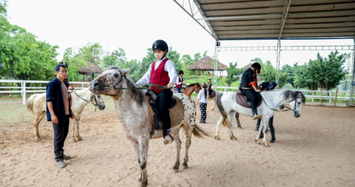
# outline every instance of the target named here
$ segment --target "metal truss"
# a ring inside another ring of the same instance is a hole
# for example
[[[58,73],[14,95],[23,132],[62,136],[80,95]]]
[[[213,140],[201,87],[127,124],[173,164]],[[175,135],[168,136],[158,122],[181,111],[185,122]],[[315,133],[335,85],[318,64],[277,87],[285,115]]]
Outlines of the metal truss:
[[[205,30],[216,40],[218,40],[218,38],[216,34],[211,26],[199,4],[196,0],[174,0],[175,4],[176,3],[192,18]]]
[[[353,51],[355,47],[354,45],[321,45],[317,46],[313,45],[314,46],[310,45],[306,46],[280,46],[280,50],[283,51],[334,51],[336,50],[341,51],[346,50]],[[277,51],[279,47],[275,46],[239,46],[221,47],[222,46],[218,47],[218,52],[223,51]]]

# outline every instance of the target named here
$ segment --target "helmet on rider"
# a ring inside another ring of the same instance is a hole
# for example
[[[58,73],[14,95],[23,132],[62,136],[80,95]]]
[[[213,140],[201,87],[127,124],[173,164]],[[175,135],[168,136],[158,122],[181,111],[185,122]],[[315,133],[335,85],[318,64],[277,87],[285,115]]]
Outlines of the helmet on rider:
[[[178,73],[178,75],[184,74],[183,70],[180,70]]]
[[[153,51],[157,49],[168,52],[168,47],[167,43],[163,40],[157,40],[153,43],[152,48]]]

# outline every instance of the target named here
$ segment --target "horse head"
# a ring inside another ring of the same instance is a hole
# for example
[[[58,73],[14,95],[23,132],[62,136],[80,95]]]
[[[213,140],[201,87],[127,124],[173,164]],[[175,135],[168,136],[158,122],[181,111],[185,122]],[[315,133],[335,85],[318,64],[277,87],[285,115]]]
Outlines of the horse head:
[[[195,83],[195,85],[194,89],[195,93],[197,93],[198,94],[201,89],[201,87],[199,83]]]
[[[284,93],[285,98],[288,98],[292,100],[289,100],[289,103],[294,113],[294,117],[298,118],[299,116],[300,118],[301,114],[302,104],[304,104],[306,100],[306,99],[302,92],[298,91],[296,91],[286,90]]]
[[[99,109],[99,110],[103,110],[105,109],[105,105],[104,100],[102,95],[98,94],[93,94],[90,100],[92,102],[96,104]]]
[[[116,66],[112,66],[102,73],[102,75],[94,79],[90,84],[90,91],[94,93],[95,94],[102,94],[106,95],[117,96],[121,91],[121,90],[116,88],[122,88],[123,83],[127,81],[125,81],[125,75],[131,70],[129,69],[121,69],[120,67]]]

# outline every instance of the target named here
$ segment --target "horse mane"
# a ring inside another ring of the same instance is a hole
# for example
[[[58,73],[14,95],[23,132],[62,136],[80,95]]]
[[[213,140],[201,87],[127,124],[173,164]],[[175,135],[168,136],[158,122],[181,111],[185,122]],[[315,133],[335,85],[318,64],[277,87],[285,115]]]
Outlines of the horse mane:
[[[283,92],[282,93],[284,97],[284,99],[288,99],[289,98],[293,99],[297,99],[298,94],[301,94],[301,99],[302,103],[305,103],[306,101],[306,99],[303,93],[299,91],[287,90],[286,90]]]
[[[135,84],[131,78],[129,77],[128,79],[124,74],[125,81],[126,79],[127,87],[128,88],[132,88],[124,91],[129,91],[130,93],[130,95],[132,95],[134,100],[136,100],[138,104],[142,106],[145,100],[145,94],[140,90],[134,88],[137,88]],[[117,66],[111,66],[106,69],[108,70],[122,70],[122,68],[120,68],[120,66],[115,65]]]
[[[189,85],[185,86],[187,87],[190,87],[195,85],[200,83],[194,83]]]

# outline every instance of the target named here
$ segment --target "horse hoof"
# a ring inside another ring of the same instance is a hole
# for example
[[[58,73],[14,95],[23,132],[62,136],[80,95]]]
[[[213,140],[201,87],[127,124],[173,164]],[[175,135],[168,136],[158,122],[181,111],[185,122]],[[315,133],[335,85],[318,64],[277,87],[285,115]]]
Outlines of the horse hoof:
[[[76,141],[80,141],[84,140],[80,137],[76,139],[78,140]]]
[[[219,141],[220,140],[221,140],[219,136],[215,136],[215,139]]]
[[[179,166],[175,165],[174,166],[172,169],[175,170],[179,170]]]
[[[256,137],[255,139],[255,143],[258,143],[258,139]]]
[[[142,180],[142,178],[140,178],[139,177],[138,182],[141,182]]]
[[[186,164],[181,165],[183,166],[183,169],[187,169],[188,167],[188,165]]]
[[[235,136],[231,136],[230,139],[233,140],[238,140]]]
[[[36,142],[40,141],[38,140],[40,139],[35,137],[34,140]]]
[[[243,129],[243,127],[242,126],[238,126],[239,129]]]

